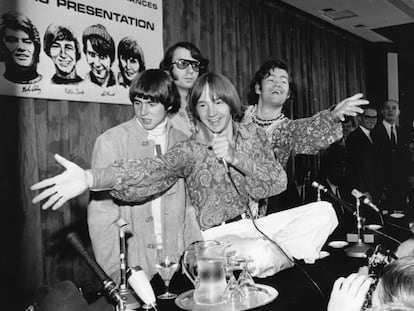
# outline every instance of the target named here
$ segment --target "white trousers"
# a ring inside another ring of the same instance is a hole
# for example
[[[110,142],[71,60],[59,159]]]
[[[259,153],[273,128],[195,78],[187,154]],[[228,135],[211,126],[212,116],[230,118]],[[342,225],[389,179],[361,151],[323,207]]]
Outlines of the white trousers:
[[[335,212],[330,202],[320,201],[300,206],[287,210],[271,214],[265,217],[255,220],[258,228],[277,243],[289,255],[297,259],[302,259],[308,263],[314,263],[319,258],[321,249],[329,236],[338,225],[338,220]],[[219,226],[208,229],[202,233],[205,240],[223,240],[237,238],[261,238],[262,236],[256,229],[250,219],[242,219],[242,220]]]

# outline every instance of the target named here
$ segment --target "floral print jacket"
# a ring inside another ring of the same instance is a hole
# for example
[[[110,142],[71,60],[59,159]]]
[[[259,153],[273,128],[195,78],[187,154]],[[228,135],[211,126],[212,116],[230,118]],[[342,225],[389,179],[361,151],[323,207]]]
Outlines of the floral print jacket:
[[[245,125],[234,123],[234,137],[233,146],[238,162],[237,167],[229,166],[229,174],[226,173],[223,163],[215,157],[214,152],[208,147],[212,137],[205,131],[197,130],[190,139],[178,143],[161,156],[153,159],[131,160],[122,160],[115,162],[108,168],[91,170],[94,181],[93,188],[113,188],[111,195],[124,201],[142,201],[167,190],[180,178],[184,178],[187,186],[192,203],[196,210],[196,214],[201,229],[206,229],[220,224],[238,216],[246,211],[250,198],[257,200],[278,194],[286,189],[287,177],[283,168],[275,159],[267,138],[265,132],[251,123]]]
[[[285,168],[291,154],[314,154],[327,147],[332,143],[342,137],[342,128],[341,123],[333,119],[329,110],[324,110],[311,117],[293,120],[291,120],[286,117],[279,119],[265,129],[275,154],[276,159],[281,163]],[[256,113],[257,106],[250,106],[245,113],[243,123],[249,123],[253,121],[253,117]]]

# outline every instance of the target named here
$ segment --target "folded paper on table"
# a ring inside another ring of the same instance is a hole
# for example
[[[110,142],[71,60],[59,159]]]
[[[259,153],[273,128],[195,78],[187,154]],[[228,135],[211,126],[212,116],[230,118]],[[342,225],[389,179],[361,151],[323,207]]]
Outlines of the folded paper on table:
[[[297,259],[302,259],[308,263],[314,263],[319,258],[321,249],[329,236],[338,225],[338,221],[334,210],[332,206],[329,202],[321,201],[300,206],[287,210],[272,214],[256,220],[257,227],[279,245],[289,257],[293,257]],[[239,221],[211,228],[203,232],[203,236],[205,240],[212,240],[227,241],[230,245],[227,251],[232,250],[236,255],[252,257],[253,262],[249,267],[253,276],[262,277],[266,277],[272,275],[293,265],[280,250],[269,241],[265,240],[261,234],[257,231],[250,219],[243,219]]]

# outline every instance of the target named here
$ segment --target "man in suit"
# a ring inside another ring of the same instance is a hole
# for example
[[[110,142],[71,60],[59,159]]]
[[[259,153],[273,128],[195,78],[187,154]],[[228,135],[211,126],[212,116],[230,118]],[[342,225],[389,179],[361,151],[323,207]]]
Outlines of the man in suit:
[[[378,172],[381,174],[380,178],[381,186],[384,196],[382,206],[384,209],[397,210],[401,210],[405,211],[408,187],[408,163],[409,159],[408,140],[408,133],[396,125],[400,112],[399,103],[394,100],[387,100],[383,105],[381,111],[383,117],[382,121],[377,123],[375,127],[371,132],[371,137],[378,154],[379,167],[382,169]]]
[[[356,130],[349,134],[346,145],[347,159],[346,163],[347,169],[347,179],[349,184],[353,189],[357,189],[362,192],[368,192],[371,196],[374,202],[378,202],[380,195],[380,186],[378,183],[378,167],[376,163],[376,157],[373,142],[371,136],[371,131],[374,127],[377,121],[377,112],[375,108],[365,105],[363,114],[357,116],[359,125]]]

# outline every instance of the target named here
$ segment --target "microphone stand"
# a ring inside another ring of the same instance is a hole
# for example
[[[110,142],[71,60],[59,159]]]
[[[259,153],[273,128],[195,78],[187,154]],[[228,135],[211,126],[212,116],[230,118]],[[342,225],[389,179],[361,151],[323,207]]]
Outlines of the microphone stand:
[[[322,189],[319,187],[317,187],[317,192],[318,194],[317,201],[321,201],[320,195],[321,197],[321,191],[326,194],[328,195],[338,203],[340,204],[352,214],[354,214],[354,205],[344,200],[337,197],[337,196],[327,189]]]
[[[103,289],[108,296],[115,302],[118,310],[121,311],[126,311],[126,305],[124,299],[121,297],[118,286],[116,284],[104,271],[89,254],[82,244],[82,243],[76,233],[72,232],[67,235],[66,239],[75,249],[84,260],[85,262],[91,269],[96,275],[103,286]]]
[[[121,275],[119,290],[120,295],[124,302],[126,310],[133,310],[137,309],[142,306],[135,297],[132,291],[128,289],[127,282],[127,258],[126,243],[125,232],[122,225],[119,229],[120,253],[120,277]]]
[[[357,225],[357,229],[358,241],[354,244],[345,249],[346,256],[358,258],[362,258],[366,257],[366,252],[372,248],[364,243],[363,244],[361,231],[362,229],[362,221],[360,215],[360,203],[359,199],[356,199],[356,211]]]

